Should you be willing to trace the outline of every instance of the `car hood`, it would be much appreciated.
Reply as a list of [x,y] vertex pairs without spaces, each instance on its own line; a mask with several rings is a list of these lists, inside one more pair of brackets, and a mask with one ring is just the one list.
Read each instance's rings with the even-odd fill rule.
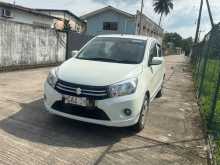
[[131,78],[137,77],[139,73],[141,73],[142,69],[142,65],[138,64],[127,64],[115,63],[105,62],[86,60],[82,60],[73,58],[65,62],[59,67],[58,72],[57,74],[59,79],[72,83],[95,86],[104,86],[113,84]]

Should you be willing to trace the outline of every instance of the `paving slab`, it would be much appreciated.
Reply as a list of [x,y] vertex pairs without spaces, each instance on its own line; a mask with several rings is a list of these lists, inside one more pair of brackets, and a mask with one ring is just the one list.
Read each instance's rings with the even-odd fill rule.
[[156,99],[152,102],[147,120],[146,127],[142,132],[135,134],[127,128],[117,128],[105,127],[76,121],[54,116],[46,112],[42,102],[43,90],[43,85],[48,73],[51,68],[44,68],[4,73],[0,73],[0,164],[17,165],[98,165],[114,165],[112,164],[122,165],[207,165],[207,159],[206,142],[198,107],[196,100],[191,73],[188,63],[184,56],[166,56],[166,65],[167,71],[163,97]]

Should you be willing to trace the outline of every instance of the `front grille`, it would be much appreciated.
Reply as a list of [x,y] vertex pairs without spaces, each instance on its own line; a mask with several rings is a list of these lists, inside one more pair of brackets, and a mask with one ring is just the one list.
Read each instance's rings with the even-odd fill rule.
[[62,101],[56,101],[52,106],[53,109],[59,112],[60,112],[64,113],[81,117],[89,118],[93,119],[100,120],[110,121],[110,119],[105,112],[100,109],[96,107],[86,108],[88,107],[83,107],[75,105],[70,104],[66,104]]
[[[72,96],[82,97],[86,97],[92,99],[99,100],[108,98],[108,91],[106,86],[92,86],[82,85],[66,82],[61,80],[57,80],[59,81],[57,82],[55,88],[59,93]],[[78,90],[80,90],[80,94],[79,95]]]

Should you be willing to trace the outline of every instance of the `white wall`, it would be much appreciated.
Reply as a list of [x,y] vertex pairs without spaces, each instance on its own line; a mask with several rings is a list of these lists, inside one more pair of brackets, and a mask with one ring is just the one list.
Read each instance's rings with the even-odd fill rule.
[[47,28],[41,28],[33,26],[27,24],[23,24],[10,21],[7,21],[0,19],[0,67],[10,66],[27,65],[51,64],[65,61],[66,51],[66,34],[58,32],[58,36],[54,30]]

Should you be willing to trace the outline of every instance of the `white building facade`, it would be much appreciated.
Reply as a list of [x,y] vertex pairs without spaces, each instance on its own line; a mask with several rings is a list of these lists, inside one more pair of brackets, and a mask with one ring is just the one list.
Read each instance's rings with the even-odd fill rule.
[[22,23],[39,26],[44,27],[51,28],[56,21],[60,19],[53,16],[50,16],[45,14],[36,12],[29,8],[27,8],[17,5],[1,2],[0,3],[0,18],[6,20],[14,21],[17,22]]

